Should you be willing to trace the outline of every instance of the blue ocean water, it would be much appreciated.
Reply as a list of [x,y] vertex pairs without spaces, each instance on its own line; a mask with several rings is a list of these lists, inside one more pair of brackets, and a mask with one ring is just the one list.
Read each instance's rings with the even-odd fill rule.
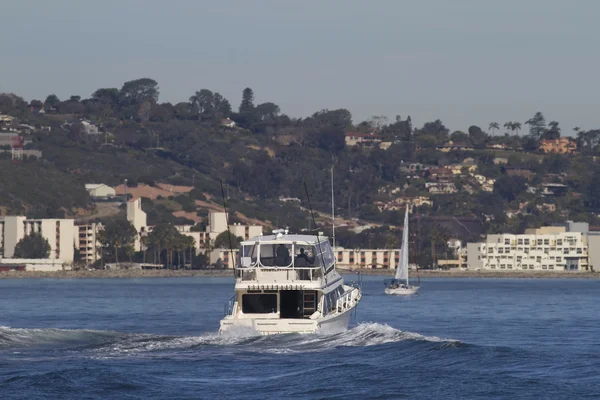
[[0,399],[149,399],[217,399],[276,399],[287,398],[310,399],[421,399],[527,398],[548,399],[600,398],[600,312],[598,308],[600,280],[424,279],[420,295],[406,298],[383,295],[383,277],[365,277],[363,282],[364,296],[350,330],[336,335],[298,335],[258,337],[244,331],[220,337],[216,333],[225,302],[232,294],[233,278],[100,279],[96,280],[0,280]]

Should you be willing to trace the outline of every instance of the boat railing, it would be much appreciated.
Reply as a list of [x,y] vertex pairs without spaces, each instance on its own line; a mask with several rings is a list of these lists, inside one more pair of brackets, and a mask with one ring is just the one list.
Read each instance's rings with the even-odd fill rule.
[[358,294],[360,293],[360,289],[353,287],[345,292],[336,300],[336,310],[340,313],[352,308],[357,301]]
[[235,272],[235,276],[242,281],[255,281],[264,278],[268,279],[273,273],[278,273],[285,272],[285,279],[289,281],[316,281],[322,279],[323,275],[323,270],[320,266],[316,267],[298,267],[294,266],[288,267],[270,266],[268,267],[248,267],[236,268]]
[[234,294],[224,305],[224,316],[233,315],[234,308],[236,297]]

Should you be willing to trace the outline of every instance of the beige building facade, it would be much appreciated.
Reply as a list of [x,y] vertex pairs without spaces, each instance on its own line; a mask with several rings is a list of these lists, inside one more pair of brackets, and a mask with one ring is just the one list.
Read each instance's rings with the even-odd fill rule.
[[74,256],[74,238],[76,230],[73,219],[29,219],[24,216],[6,216],[0,218],[0,248],[2,248],[4,258],[13,258],[16,246],[20,240],[33,233],[40,233],[48,242],[51,248],[50,252],[49,259],[59,260],[65,263],[72,263]]

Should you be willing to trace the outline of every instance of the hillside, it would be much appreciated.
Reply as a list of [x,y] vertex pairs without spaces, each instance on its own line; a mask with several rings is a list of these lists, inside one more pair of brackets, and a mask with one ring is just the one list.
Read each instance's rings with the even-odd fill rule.
[[[409,117],[389,121],[381,117],[355,123],[347,109],[323,110],[298,120],[284,115],[275,103],[254,104],[252,89],[245,89],[238,112],[234,112],[229,102],[217,93],[203,89],[191,95],[189,103],[158,103],[158,85],[150,79],[127,82],[122,89],[101,88],[86,100],[75,96],[62,102],[51,94],[46,100],[25,101],[11,95],[10,101],[0,101],[0,112],[15,119],[0,125],[0,131],[10,130],[32,141],[25,147],[42,151],[42,160],[29,159],[13,164],[8,153],[1,154],[0,203],[3,213],[25,213],[36,216],[73,215],[94,215],[95,209],[82,186],[86,183],[107,183],[124,193],[126,179],[128,195],[143,196],[150,223],[168,222],[204,223],[208,209],[222,209],[221,181],[234,220],[276,226],[288,226],[296,230],[313,226],[305,184],[321,230],[328,230],[331,209],[330,170],[335,165],[336,224],[354,227],[369,224],[375,228],[351,237],[340,227],[339,236],[342,245],[394,246],[398,237],[394,227],[401,221],[404,208],[409,205],[423,226],[417,239],[419,249],[435,248],[443,254],[447,238],[472,239],[485,232],[519,232],[525,228],[572,219],[600,224],[596,213],[600,210],[600,170],[597,159],[600,130],[579,131],[576,139],[562,137],[558,122],[547,123],[540,112],[524,123],[505,122],[505,134],[497,135],[500,124],[490,123],[491,134],[474,125],[463,131],[450,132],[439,119],[414,128]],[[452,217],[452,223],[442,224],[443,217]],[[529,134],[519,134],[526,123]]]

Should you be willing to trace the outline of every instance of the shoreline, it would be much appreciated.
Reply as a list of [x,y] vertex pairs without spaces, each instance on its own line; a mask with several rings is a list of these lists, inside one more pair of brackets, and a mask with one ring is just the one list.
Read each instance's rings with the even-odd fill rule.
[[[509,272],[491,271],[460,271],[438,270],[419,270],[418,274],[411,270],[411,282],[418,278],[469,278],[504,279],[600,279],[600,273],[594,272],[571,272],[567,271],[559,272],[529,271],[513,271]],[[352,274],[359,272],[364,275],[370,275],[387,276],[392,278],[392,273],[390,270],[354,269],[338,269],[341,273]]]
[[[209,269],[205,270],[166,270],[106,270],[84,271],[20,271],[0,272],[0,279],[121,279],[154,278],[199,277],[233,277],[233,270],[228,269],[224,270]],[[518,271],[510,272],[488,271],[453,271],[431,270],[420,270],[418,275],[413,272],[410,279],[414,280],[418,277],[423,278],[455,278],[524,279],[600,279],[600,273],[584,272],[548,272],[538,271],[522,272]],[[353,275],[359,272],[363,275],[388,277],[392,275],[390,270],[356,269],[346,269],[338,268],[339,273],[347,275]]]

